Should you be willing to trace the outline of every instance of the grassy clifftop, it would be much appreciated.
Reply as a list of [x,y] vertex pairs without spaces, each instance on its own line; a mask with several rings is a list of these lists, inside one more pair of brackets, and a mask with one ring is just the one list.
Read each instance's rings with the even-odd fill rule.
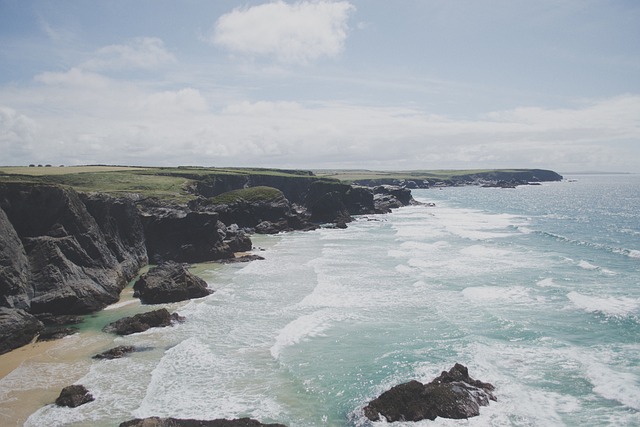
[[309,171],[299,170],[286,170],[251,168],[210,168],[190,167],[154,168],[111,166],[75,166],[73,167],[0,167],[0,182],[16,182],[51,183],[69,186],[80,192],[100,192],[112,194],[136,194],[143,198],[150,197],[181,203],[187,202],[195,197],[201,190],[203,186],[218,187],[225,190],[211,189],[211,191],[220,193],[250,185],[251,181],[262,182],[273,180],[302,180],[311,182],[320,178]]
[[101,166],[46,167],[0,167],[0,182],[21,182],[50,183],[69,186],[81,192],[102,192],[116,195],[134,194],[141,198],[155,198],[183,204],[198,196],[211,197],[247,187],[271,187],[279,189],[290,200],[298,203],[312,182],[320,179],[330,182],[356,183],[366,185],[374,185],[413,181],[420,188],[426,181],[430,184],[458,185],[472,183],[480,180],[495,181],[499,180],[546,181],[561,180],[561,176],[552,171],[536,169],[466,170],[397,171],[344,170],[318,170],[314,172],[303,170],[285,170],[260,168],[147,167]]

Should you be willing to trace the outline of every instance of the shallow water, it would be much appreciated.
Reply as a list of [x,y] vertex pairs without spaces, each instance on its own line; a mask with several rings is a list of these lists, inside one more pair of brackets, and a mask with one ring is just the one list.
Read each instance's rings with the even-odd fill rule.
[[[85,384],[97,400],[74,410],[47,406],[32,414],[25,425],[111,426],[132,417],[163,416],[207,419],[244,416],[295,426],[367,426],[360,409],[371,399],[393,385],[413,379],[428,381],[458,361],[468,366],[471,376],[495,384],[498,401],[482,409],[480,416],[467,421],[439,420],[405,425],[529,426],[640,425],[640,176],[623,176],[579,176],[576,181],[506,189],[467,187],[413,191],[418,200],[435,202],[437,207],[417,206],[395,210],[392,214],[359,218],[345,230],[324,230],[254,238],[266,260],[231,266],[199,265],[196,270],[217,292],[205,298],[168,306],[187,318],[184,324],[108,340],[108,346],[128,344],[152,348],[119,360],[73,362],[49,372],[43,366],[24,366],[0,382],[0,391],[29,385],[34,371],[57,377],[76,370],[79,362],[87,370],[75,382]],[[96,327],[109,317],[146,308],[126,303],[98,315]]]

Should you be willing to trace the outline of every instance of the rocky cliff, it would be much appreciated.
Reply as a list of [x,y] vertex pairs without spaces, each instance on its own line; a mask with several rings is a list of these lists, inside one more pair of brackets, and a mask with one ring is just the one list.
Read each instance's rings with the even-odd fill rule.
[[3,264],[2,282],[0,289],[8,289],[3,302],[4,306],[28,309],[31,313],[80,314],[92,312],[118,300],[120,291],[147,260],[139,221],[133,206],[125,206],[123,202],[118,202],[119,207],[107,198],[95,198],[88,202],[97,214],[93,216],[76,191],[53,185],[6,183],[0,185],[0,208],[9,220],[9,225],[1,217],[4,247],[1,252],[16,254],[15,260],[8,265]]
[[[0,306],[4,307],[4,315],[0,317],[0,329],[3,343],[12,342],[16,346],[27,344],[42,331],[42,324],[31,315],[44,313],[61,314],[82,314],[96,311],[118,300],[120,292],[147,261],[142,229],[135,206],[128,200],[118,200],[102,195],[81,196],[74,190],[53,185],[40,184],[2,183],[0,187]],[[24,331],[18,338],[10,338],[18,330]]]
[[[0,306],[4,310],[0,320],[0,339],[12,345],[23,345],[37,336],[44,325],[33,316],[91,313],[117,301],[121,291],[148,261],[156,264],[167,261],[190,263],[234,258],[234,252],[251,250],[251,241],[242,229],[250,229],[263,233],[313,229],[321,223],[335,223],[343,227],[355,215],[387,211],[389,207],[401,206],[411,200],[410,191],[400,188],[384,188],[384,197],[374,197],[374,189],[347,185],[334,180],[319,179],[308,172],[286,176],[262,173],[197,176],[188,180],[193,197],[190,203],[182,204],[159,199],[135,197],[129,193],[116,197],[97,192],[81,193],[68,186],[39,181],[23,182],[19,180],[0,182]],[[225,202],[212,202],[205,196],[236,188],[247,190],[238,198],[221,197]],[[21,329],[26,333],[17,337],[4,336],[2,331],[15,331]],[[248,192],[261,197],[247,199]],[[384,210],[379,206],[382,198],[386,204]],[[189,178],[181,171],[180,178]]]

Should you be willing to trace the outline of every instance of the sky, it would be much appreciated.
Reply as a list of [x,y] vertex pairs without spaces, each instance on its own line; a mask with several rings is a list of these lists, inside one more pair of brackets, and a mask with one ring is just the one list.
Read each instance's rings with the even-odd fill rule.
[[0,0],[0,165],[50,164],[55,165],[109,164],[151,166],[239,166],[320,169],[422,170],[426,169],[543,168],[561,172],[598,171],[640,173],[640,0],[307,0],[303,1],[157,0]]

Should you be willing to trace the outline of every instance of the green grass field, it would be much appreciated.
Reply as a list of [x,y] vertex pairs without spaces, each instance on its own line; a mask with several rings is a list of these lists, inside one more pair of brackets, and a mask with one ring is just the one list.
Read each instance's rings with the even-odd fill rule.
[[[360,180],[396,179],[401,180],[434,180],[445,181],[467,175],[500,171],[505,172],[515,172],[519,170],[452,170],[396,171],[346,170],[318,170],[314,171],[296,170],[284,170],[264,168],[215,168],[193,167],[149,167],[105,166],[94,166],[44,167],[0,167],[0,182],[16,181],[20,182],[51,183],[70,186],[79,191],[86,192],[101,192],[115,194],[136,194],[143,198],[152,197],[184,203],[195,197],[191,189],[199,181],[214,180],[219,177],[258,176],[300,178],[313,180],[321,178],[327,178],[349,183]],[[272,198],[276,196],[264,188],[231,194],[224,197],[220,197],[219,201],[242,198],[246,200]]]

